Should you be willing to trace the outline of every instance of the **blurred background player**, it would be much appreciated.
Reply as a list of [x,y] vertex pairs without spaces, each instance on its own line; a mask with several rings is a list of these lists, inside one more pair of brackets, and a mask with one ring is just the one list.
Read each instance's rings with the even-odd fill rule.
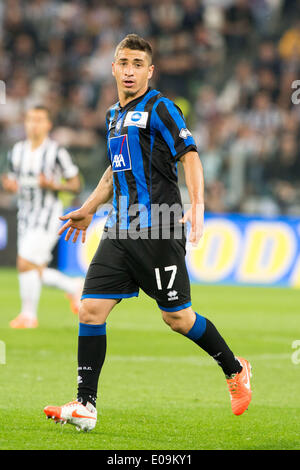
[[2,181],[4,189],[18,195],[18,214],[17,218],[18,232],[18,244],[17,267],[19,274],[19,283],[21,302],[21,313],[9,323],[12,328],[34,328],[38,326],[37,312],[42,284],[59,288],[66,292],[70,300],[73,312],[77,314],[82,284],[80,279],[66,276],[57,270],[46,267],[52,258],[51,253],[57,241],[57,234],[59,227],[59,217],[62,212],[62,204],[58,197],[58,191],[67,191],[73,193],[78,193],[80,186],[77,166],[73,163],[69,153],[56,142],[48,137],[52,124],[48,108],[41,106],[37,106],[28,110],[25,119],[25,127],[27,139],[16,143],[8,155],[9,172],[3,176]]

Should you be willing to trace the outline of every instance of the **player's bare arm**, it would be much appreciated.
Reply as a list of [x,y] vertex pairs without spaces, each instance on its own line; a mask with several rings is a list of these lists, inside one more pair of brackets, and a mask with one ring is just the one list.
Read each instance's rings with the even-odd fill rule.
[[180,160],[182,162],[184,170],[186,183],[191,201],[191,207],[185,214],[181,221],[185,224],[188,220],[191,224],[191,230],[189,240],[194,246],[197,246],[203,234],[204,216],[204,185],[203,168],[198,153],[194,151],[191,151],[182,156]]
[[68,220],[61,228],[58,232],[60,236],[64,231],[68,229],[65,238],[67,242],[75,230],[73,242],[76,242],[81,231],[82,233],[82,243],[84,243],[86,238],[86,231],[91,222],[93,217],[99,206],[100,206],[108,202],[111,198],[113,194],[113,173],[111,167],[108,167],[99,182],[97,186],[93,192],[82,206],[80,209],[71,212],[59,218],[64,221]]
[[78,194],[80,190],[80,180],[78,175],[77,175],[62,182],[56,182],[52,179],[47,178],[44,174],[41,174],[39,178],[39,184],[41,188],[50,190],[55,191],[63,191],[70,192],[76,194]]

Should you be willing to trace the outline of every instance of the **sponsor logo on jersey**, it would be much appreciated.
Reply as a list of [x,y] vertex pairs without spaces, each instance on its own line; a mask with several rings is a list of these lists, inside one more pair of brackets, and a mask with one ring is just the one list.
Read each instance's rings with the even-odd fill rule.
[[187,138],[192,136],[191,132],[186,128],[182,128],[180,131],[179,136],[184,139],[188,139]]
[[39,183],[38,176],[36,175],[31,175],[25,176],[27,175],[22,175],[21,177],[20,175],[19,182],[18,180],[20,186],[23,187],[33,188],[37,188],[39,187]]
[[131,169],[131,160],[128,143],[128,139],[127,134],[119,136],[110,138],[109,141],[110,155],[112,167],[113,172],[124,171]]
[[125,128],[126,127],[131,126],[136,126],[140,128],[146,128],[147,123],[148,119],[148,112],[133,111],[129,111],[126,116],[124,123]]

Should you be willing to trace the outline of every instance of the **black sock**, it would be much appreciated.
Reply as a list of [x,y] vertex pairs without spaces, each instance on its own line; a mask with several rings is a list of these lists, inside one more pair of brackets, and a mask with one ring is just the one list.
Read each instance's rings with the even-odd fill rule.
[[242,368],[239,361],[237,360],[225,341],[211,322],[195,312],[196,314],[196,320],[194,325],[190,331],[186,336],[193,340],[193,341],[211,356],[220,366],[226,376],[231,376],[232,374],[241,372]]
[[106,324],[100,325],[91,325],[80,323],[79,326],[78,349],[78,387],[77,400],[81,402],[85,405],[88,401],[94,406],[96,406],[97,393],[99,376],[105,359],[106,351]]

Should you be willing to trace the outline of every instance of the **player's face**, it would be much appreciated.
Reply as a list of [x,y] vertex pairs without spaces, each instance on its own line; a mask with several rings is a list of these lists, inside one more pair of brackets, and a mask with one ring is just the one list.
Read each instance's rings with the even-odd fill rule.
[[25,120],[25,127],[27,138],[30,140],[34,140],[41,139],[47,136],[50,131],[51,127],[51,122],[46,111],[42,110],[29,110],[26,115]]
[[148,87],[148,80],[152,77],[154,66],[150,64],[150,59],[147,53],[143,51],[135,50],[124,48],[119,51],[114,63],[112,65],[112,73],[116,80],[119,95],[124,96],[125,98],[138,96],[144,93]]

